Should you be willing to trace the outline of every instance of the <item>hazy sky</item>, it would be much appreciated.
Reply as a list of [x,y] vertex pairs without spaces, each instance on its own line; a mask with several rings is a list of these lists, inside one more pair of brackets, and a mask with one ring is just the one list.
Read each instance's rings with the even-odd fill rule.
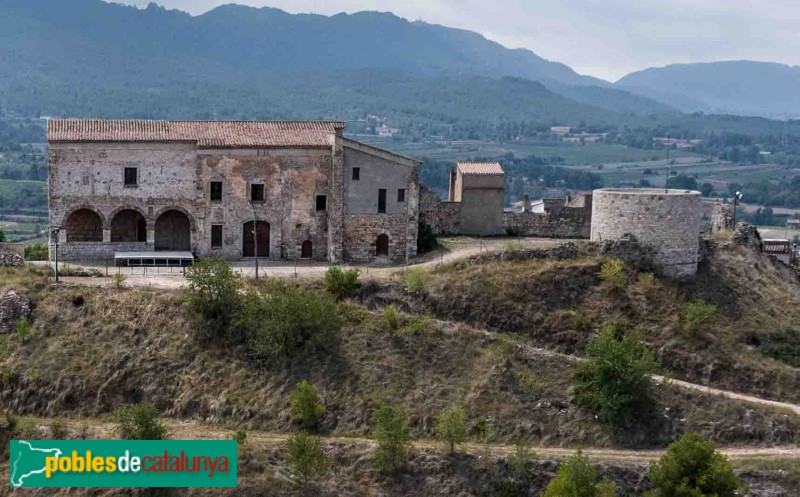
[[[294,13],[332,14],[365,10],[390,11],[405,18],[472,30],[512,48],[527,48],[548,59],[565,63],[580,73],[614,80],[633,70],[679,62],[746,59],[781,62],[794,65],[800,63],[800,1],[795,0],[443,0],[237,0],[160,0],[154,3],[200,15],[220,4],[229,3],[276,7]],[[146,6],[150,0],[115,0],[123,3]]]

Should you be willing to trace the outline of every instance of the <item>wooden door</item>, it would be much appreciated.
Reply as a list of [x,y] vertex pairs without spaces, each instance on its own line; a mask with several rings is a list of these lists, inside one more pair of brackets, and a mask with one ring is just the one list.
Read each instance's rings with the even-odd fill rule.
[[256,242],[255,231],[257,231],[257,239],[258,257],[269,257],[270,233],[270,224],[264,221],[258,221],[257,230],[254,230],[254,221],[249,221],[243,224],[243,257],[255,257]]

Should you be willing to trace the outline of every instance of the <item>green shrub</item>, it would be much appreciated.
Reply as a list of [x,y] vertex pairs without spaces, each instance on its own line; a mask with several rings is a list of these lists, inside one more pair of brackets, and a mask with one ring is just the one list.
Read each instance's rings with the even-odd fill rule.
[[250,291],[245,298],[243,309],[238,315],[236,326],[240,333],[247,338],[248,351],[256,361],[265,361],[274,356],[289,358],[294,357],[301,353],[312,353],[320,351],[329,351],[334,345],[341,325],[336,302],[330,295],[322,292],[301,290],[296,286],[280,281],[273,281],[268,284],[264,291]]
[[670,444],[666,452],[657,463],[652,464],[649,471],[649,476],[656,490],[649,495],[653,497],[692,497],[697,496],[732,497],[746,494],[747,490],[735,473],[726,457],[716,451],[713,442],[705,441],[700,434],[686,433],[678,440]]
[[507,462],[509,466],[519,478],[524,480],[530,476],[530,471],[529,466],[535,457],[535,455],[531,449],[531,444],[526,441],[518,441],[514,447],[514,451],[508,455]]
[[348,270],[344,270],[338,266],[333,266],[326,271],[324,277],[326,289],[329,293],[338,299],[342,299],[354,295],[360,286],[359,278],[360,270],[353,268]]
[[400,317],[399,312],[394,305],[390,305],[383,308],[382,315],[382,319],[387,328],[393,331],[398,329],[400,325]]
[[655,360],[651,352],[641,340],[639,334],[635,332],[623,333],[614,326],[605,326],[598,336],[589,341],[586,348],[586,360],[578,365],[574,378],[574,399],[577,404],[593,411],[600,419],[617,427],[628,427],[651,403],[653,382],[650,375],[656,370]]
[[717,309],[715,305],[707,303],[701,299],[697,299],[687,305],[684,317],[684,329],[689,336],[693,337],[697,337],[701,335],[706,325],[715,317]]
[[608,288],[617,289],[624,287],[627,282],[627,277],[625,273],[625,267],[623,262],[617,259],[609,259],[602,262],[600,274],[599,276],[602,283]]
[[168,433],[167,429],[160,419],[158,410],[154,404],[146,402],[141,404],[125,407],[117,410],[116,415],[118,421],[117,432],[121,439],[126,440],[164,440],[168,438]]
[[490,444],[494,437],[494,432],[490,420],[486,417],[481,417],[476,423],[474,429],[475,435],[478,441],[484,445],[485,451],[488,457]]
[[555,477],[548,484],[541,496],[546,497],[612,497],[615,493],[615,484],[611,482],[598,483],[596,471],[579,449],[568,461],[563,463]]
[[191,309],[199,319],[201,327],[205,333],[211,336],[218,337],[227,335],[237,312],[241,309],[242,298],[240,293],[242,285],[241,277],[223,260],[215,258],[198,260],[186,270],[187,285],[183,293]]
[[425,337],[433,332],[437,329],[433,320],[430,316],[424,315],[418,315],[410,318],[407,323],[396,331],[396,336],[401,337],[410,337],[423,340],[424,341]]
[[406,290],[412,292],[423,292],[428,290],[431,278],[429,272],[423,267],[417,266],[408,269],[403,276]]
[[14,332],[20,340],[24,342],[28,340],[33,334],[33,327],[31,323],[26,319],[20,319],[15,322]]
[[396,471],[405,463],[406,451],[411,439],[409,428],[409,420],[407,411],[401,407],[384,404],[372,415],[372,433],[378,445],[375,455],[374,465],[376,469],[389,473]]
[[59,419],[55,419],[52,423],[50,428],[51,434],[51,438],[54,440],[62,440],[66,438],[67,432],[63,422]]
[[320,438],[311,435],[303,431],[299,431],[290,435],[286,443],[286,463],[293,473],[299,476],[305,484],[311,479],[324,473],[330,465],[330,459],[325,455]]
[[419,225],[417,243],[418,241],[418,253],[425,253],[435,249],[438,247],[438,240],[436,235],[435,235],[431,226],[423,221],[419,221]]
[[304,380],[296,384],[295,388],[290,395],[289,402],[292,417],[295,422],[307,428],[316,427],[326,410],[324,405],[319,402],[316,388],[308,382]]
[[25,260],[30,261],[46,261],[48,258],[48,246],[43,243],[33,243],[25,245],[24,250],[24,254]]
[[232,439],[236,441],[238,445],[243,445],[246,443],[247,439],[247,433],[245,429],[241,428],[234,433]]
[[516,372],[515,377],[517,386],[522,393],[530,397],[539,397],[544,389],[544,382],[538,379],[533,371],[526,367],[522,367],[524,368]]
[[509,241],[504,244],[504,251],[507,252],[511,252],[520,251],[524,248],[523,247],[522,243],[518,241]]
[[112,280],[112,284],[115,289],[119,289],[123,288],[124,284],[124,282],[127,278],[125,274],[121,273],[118,272],[113,275]]
[[0,229],[0,243],[5,242],[6,240],[6,235],[4,231]]
[[800,332],[794,329],[786,328],[776,332],[761,340],[758,346],[761,353],[796,368],[800,368]]
[[465,442],[467,431],[466,427],[467,417],[467,413],[463,406],[452,404],[442,410],[436,421],[435,431],[439,440],[446,442],[449,448],[450,453],[454,453],[457,445]]
[[590,318],[579,312],[575,312],[572,316],[571,323],[570,323],[572,328],[577,331],[586,331],[590,330],[592,326],[592,322]]

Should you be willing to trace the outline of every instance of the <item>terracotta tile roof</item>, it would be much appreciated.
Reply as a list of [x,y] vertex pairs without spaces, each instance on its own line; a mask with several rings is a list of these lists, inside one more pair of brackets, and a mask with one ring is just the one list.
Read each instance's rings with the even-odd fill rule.
[[495,162],[457,162],[457,166],[461,174],[472,175],[502,175],[505,173],[499,163]]
[[179,142],[196,143],[201,148],[260,147],[330,147],[334,141],[334,134],[345,127],[344,122],[310,121],[175,121],[52,119],[47,124],[47,142]]

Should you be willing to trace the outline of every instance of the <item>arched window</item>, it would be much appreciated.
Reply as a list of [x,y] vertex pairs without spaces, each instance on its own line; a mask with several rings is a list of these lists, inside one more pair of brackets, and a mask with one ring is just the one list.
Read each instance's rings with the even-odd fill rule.
[[87,208],[83,208],[75,211],[69,215],[66,221],[67,242],[103,242],[103,223],[99,214],[92,210]]
[[155,250],[170,251],[187,251],[191,250],[191,224],[189,219],[186,214],[178,210],[168,210],[160,215],[156,221],[155,226]]
[[147,242],[147,237],[146,220],[138,211],[131,209],[127,209],[119,212],[115,215],[111,221],[111,242]]

